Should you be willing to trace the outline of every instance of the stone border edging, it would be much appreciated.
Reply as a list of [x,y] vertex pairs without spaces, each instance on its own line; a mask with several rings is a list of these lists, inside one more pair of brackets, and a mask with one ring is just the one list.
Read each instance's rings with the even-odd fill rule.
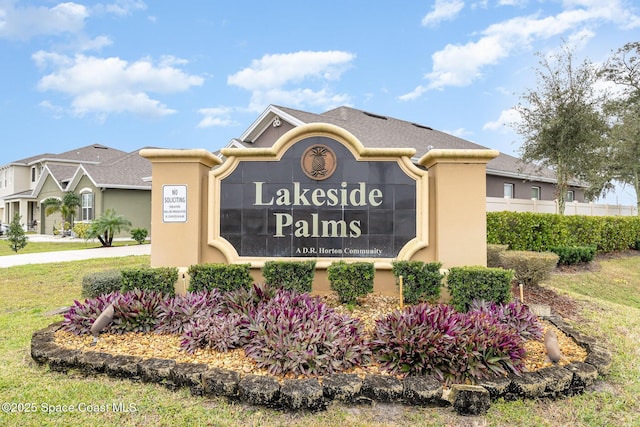
[[71,369],[77,369],[88,375],[105,374],[112,377],[161,384],[171,389],[187,386],[193,395],[221,396],[271,408],[295,410],[323,410],[332,401],[356,404],[379,402],[392,402],[423,406],[452,406],[459,414],[476,415],[486,412],[491,402],[497,399],[514,400],[528,398],[556,398],[580,394],[600,376],[609,373],[612,361],[610,350],[598,345],[596,340],[581,334],[557,316],[544,317],[587,350],[588,355],[584,362],[574,362],[565,366],[551,366],[537,371],[480,381],[476,386],[453,384],[447,392],[434,376],[407,377],[402,380],[389,375],[368,375],[363,379],[355,374],[336,374],[324,376],[321,383],[317,378],[284,380],[282,384],[270,376],[248,375],[242,377],[237,372],[218,368],[210,368],[205,364],[178,363],[169,359],[145,359],[135,356],[113,355],[105,353],[68,349],[55,344],[55,332],[63,326],[61,321],[33,333],[31,341],[31,357],[39,364],[47,364],[52,371],[65,372]]

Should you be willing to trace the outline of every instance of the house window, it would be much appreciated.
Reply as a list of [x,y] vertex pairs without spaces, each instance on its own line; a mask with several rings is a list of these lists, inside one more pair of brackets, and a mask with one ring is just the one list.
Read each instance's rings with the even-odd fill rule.
[[90,221],[94,219],[93,217],[94,193],[82,193],[81,196],[81,205],[82,203],[81,210],[82,210],[81,217],[82,221]]
[[541,190],[542,189],[538,186],[532,186],[531,189],[531,199],[540,200]]
[[37,171],[35,166],[31,167],[31,181],[32,183],[36,182],[37,176]]
[[504,183],[504,187],[503,194],[504,198],[513,198],[514,196],[514,184],[510,183]]
[[566,201],[569,202],[573,202],[575,199],[574,191],[573,190],[569,190],[567,193],[566,197]]

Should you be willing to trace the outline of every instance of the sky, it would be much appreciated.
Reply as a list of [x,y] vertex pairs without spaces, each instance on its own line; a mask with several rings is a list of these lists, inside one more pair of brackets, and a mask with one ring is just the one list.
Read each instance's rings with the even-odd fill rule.
[[[58,153],[92,144],[102,144],[129,152],[143,147],[220,149],[244,132],[270,104],[320,113],[342,105],[425,125],[517,157],[523,140],[513,129],[514,109],[526,91],[537,88],[536,73],[541,55],[554,54],[565,43],[573,47],[576,58],[602,63],[627,42],[640,40],[640,4],[635,0],[452,0],[384,2],[354,0],[292,1],[203,0],[175,1],[107,0],[103,2],[46,0],[36,1],[0,0],[0,165],[43,153]],[[629,188],[620,188],[606,199],[609,203],[636,204],[635,193]]]

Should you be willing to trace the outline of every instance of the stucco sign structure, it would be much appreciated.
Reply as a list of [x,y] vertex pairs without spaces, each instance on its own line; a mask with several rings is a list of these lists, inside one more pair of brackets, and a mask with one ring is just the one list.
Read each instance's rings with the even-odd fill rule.
[[313,291],[319,293],[331,292],[326,269],[335,261],[371,261],[375,266],[374,292],[390,295],[398,293],[391,269],[395,260],[441,261],[444,268],[462,265],[486,265],[486,163],[499,154],[493,150],[432,150],[416,160],[413,148],[368,148],[347,130],[328,123],[311,123],[295,127],[283,134],[268,148],[224,148],[222,158],[204,149],[177,150],[155,149],[141,150],[141,155],[152,162],[152,236],[151,266],[177,266],[185,279],[176,284],[177,292],[186,292],[188,266],[206,263],[249,263],[255,282],[264,281],[261,270],[267,260],[316,260]]
[[219,247],[233,259],[281,258],[397,259],[402,252],[413,251],[427,244],[426,232],[418,221],[417,192],[427,192],[427,173],[410,162],[414,150],[381,149],[367,150],[352,136],[337,128],[325,125],[323,135],[309,134],[296,129],[289,139],[279,141],[272,149],[255,153],[255,149],[224,150],[227,161],[211,173],[212,205],[220,210],[214,214],[211,244]]

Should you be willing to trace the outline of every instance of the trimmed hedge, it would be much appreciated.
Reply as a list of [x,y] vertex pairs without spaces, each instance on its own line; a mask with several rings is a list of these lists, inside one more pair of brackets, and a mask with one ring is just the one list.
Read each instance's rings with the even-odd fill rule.
[[560,247],[552,247],[548,249],[559,256],[558,264],[563,265],[571,265],[581,263],[586,263],[590,262],[594,259],[597,249],[595,246],[562,246]]
[[331,264],[327,269],[328,278],[330,282],[331,289],[337,293],[340,303],[345,304],[356,304],[357,298],[373,292],[373,283],[375,271],[373,262],[361,262],[347,263],[343,261],[339,261]]
[[266,261],[262,270],[263,277],[268,284],[281,289],[293,290],[303,293],[312,291],[312,286],[315,270],[316,261],[312,260],[308,261]]
[[403,276],[403,301],[408,304],[416,304],[420,302],[426,302],[435,303],[439,300],[442,282],[444,276],[440,271],[442,264],[437,262],[427,263],[420,261],[396,261],[392,263],[392,271],[396,279],[396,285],[399,286],[399,277]]
[[527,286],[537,285],[542,281],[550,277],[552,272],[558,264],[559,257],[556,253],[546,252],[518,251],[506,251],[500,254],[500,263],[507,269],[513,270],[515,279],[520,283]]
[[165,267],[147,268],[129,268],[121,270],[122,282],[122,286],[120,290],[123,293],[136,289],[140,289],[146,291],[154,291],[159,292],[165,295],[175,295],[175,284],[178,279],[178,269],[174,267]]
[[487,267],[495,268],[502,267],[500,264],[500,254],[508,249],[508,245],[494,244],[487,244]]
[[450,267],[447,277],[447,285],[451,298],[450,303],[458,312],[467,312],[471,306],[474,300],[478,300],[489,301],[501,304],[510,302],[512,298],[511,293],[511,282],[513,278],[513,271],[500,268],[491,268],[476,266],[470,267]]
[[503,211],[503,212],[487,212],[487,244],[507,244],[512,250],[546,251],[553,247],[570,246],[595,246],[599,252],[609,252],[636,248],[640,239],[640,217],[562,215]]
[[253,279],[250,273],[250,264],[233,264],[212,263],[208,264],[199,264],[193,265],[188,268],[188,272],[190,279],[189,292],[196,292],[204,290],[210,291],[216,289],[223,292],[236,290],[242,288],[249,289],[253,283]]
[[82,290],[81,295],[86,298],[94,298],[103,294],[107,294],[121,290],[122,284],[122,276],[120,270],[113,269],[99,272],[90,273],[85,275],[82,280]]

